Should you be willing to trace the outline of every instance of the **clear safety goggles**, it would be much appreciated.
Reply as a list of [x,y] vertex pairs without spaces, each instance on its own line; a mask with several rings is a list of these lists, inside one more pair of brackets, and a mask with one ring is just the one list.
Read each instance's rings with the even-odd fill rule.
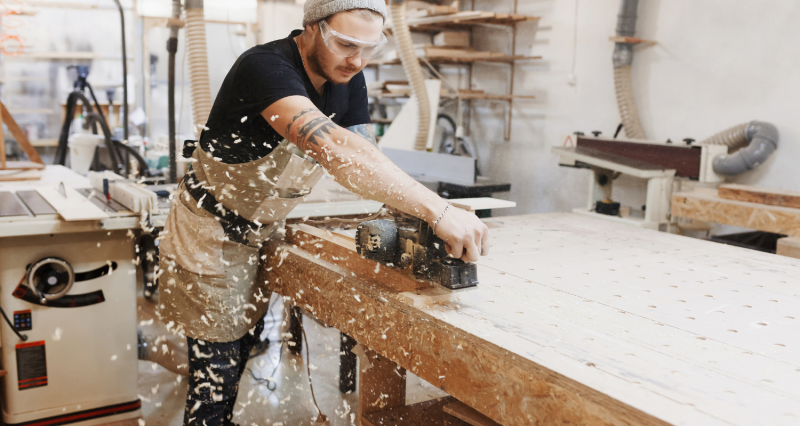
[[382,32],[379,41],[364,41],[341,34],[331,28],[325,20],[320,20],[319,25],[323,40],[328,49],[335,54],[346,57],[352,57],[360,54],[361,59],[371,59],[378,55],[387,42],[385,35]]

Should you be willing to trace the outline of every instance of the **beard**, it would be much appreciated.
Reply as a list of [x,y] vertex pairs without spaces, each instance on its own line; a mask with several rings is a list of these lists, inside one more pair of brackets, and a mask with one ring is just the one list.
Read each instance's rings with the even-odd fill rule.
[[[324,59],[322,55],[322,50],[323,48],[327,50],[327,46],[322,46],[314,45],[313,49],[308,56],[308,65],[311,70],[333,84],[346,84],[350,81],[350,77],[344,80],[335,80],[323,67]],[[343,71],[351,72],[355,75],[361,69],[352,67],[342,67]]]

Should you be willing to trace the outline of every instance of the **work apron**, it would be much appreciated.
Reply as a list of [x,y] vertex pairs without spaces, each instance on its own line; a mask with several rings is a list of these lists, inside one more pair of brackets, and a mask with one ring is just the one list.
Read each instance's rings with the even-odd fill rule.
[[255,161],[238,164],[226,164],[213,157],[213,148],[207,153],[197,146],[192,154],[194,170],[184,178],[174,196],[160,245],[159,315],[168,328],[196,339],[217,342],[229,342],[241,338],[267,312],[270,296],[265,280],[259,278],[259,249],[266,241],[283,235],[285,219],[324,174],[323,169],[293,144],[285,140],[268,155]]

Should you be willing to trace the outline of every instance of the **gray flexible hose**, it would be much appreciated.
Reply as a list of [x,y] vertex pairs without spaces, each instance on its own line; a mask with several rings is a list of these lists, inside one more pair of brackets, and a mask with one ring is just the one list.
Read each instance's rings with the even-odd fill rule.
[[646,139],[646,134],[642,126],[633,92],[631,73],[631,65],[614,69],[614,82],[619,112],[625,133],[628,138],[637,139]]
[[430,126],[431,112],[430,104],[424,81],[421,67],[416,56],[406,18],[406,7],[405,2],[397,3],[393,1],[390,7],[393,31],[397,45],[398,53],[407,77],[412,87],[412,92],[416,95],[419,109],[419,121],[414,148],[416,150],[426,150]]
[[712,161],[712,168],[716,174],[724,176],[735,176],[754,169],[764,162],[776,150],[779,137],[777,127],[770,123],[755,121],[735,126],[718,133],[700,142],[701,145],[725,145],[729,147],[729,153],[717,156]]
[[[642,126],[633,92],[631,69],[633,58],[633,45],[629,43],[616,42],[612,58],[614,67],[614,83],[620,117],[627,137],[635,139],[646,139],[646,134]],[[635,36],[638,4],[638,0],[622,0],[619,11],[616,32],[617,37],[631,37]]]

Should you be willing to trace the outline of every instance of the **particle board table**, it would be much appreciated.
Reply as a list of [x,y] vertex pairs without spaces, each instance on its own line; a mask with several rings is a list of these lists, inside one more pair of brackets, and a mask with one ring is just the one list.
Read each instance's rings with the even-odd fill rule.
[[[359,258],[341,235],[326,239],[323,230],[265,249],[275,253],[261,271],[269,286],[319,320],[346,333],[361,344],[375,365],[366,376],[402,377],[407,369],[500,424],[679,425],[800,424],[800,261],[793,259],[564,213],[487,219],[492,239],[491,253],[479,261],[479,287],[457,293],[412,284],[395,271]],[[385,408],[402,409],[402,398],[394,398],[403,380],[387,380],[385,393],[361,379],[360,392],[376,399],[360,408],[362,420]]]

